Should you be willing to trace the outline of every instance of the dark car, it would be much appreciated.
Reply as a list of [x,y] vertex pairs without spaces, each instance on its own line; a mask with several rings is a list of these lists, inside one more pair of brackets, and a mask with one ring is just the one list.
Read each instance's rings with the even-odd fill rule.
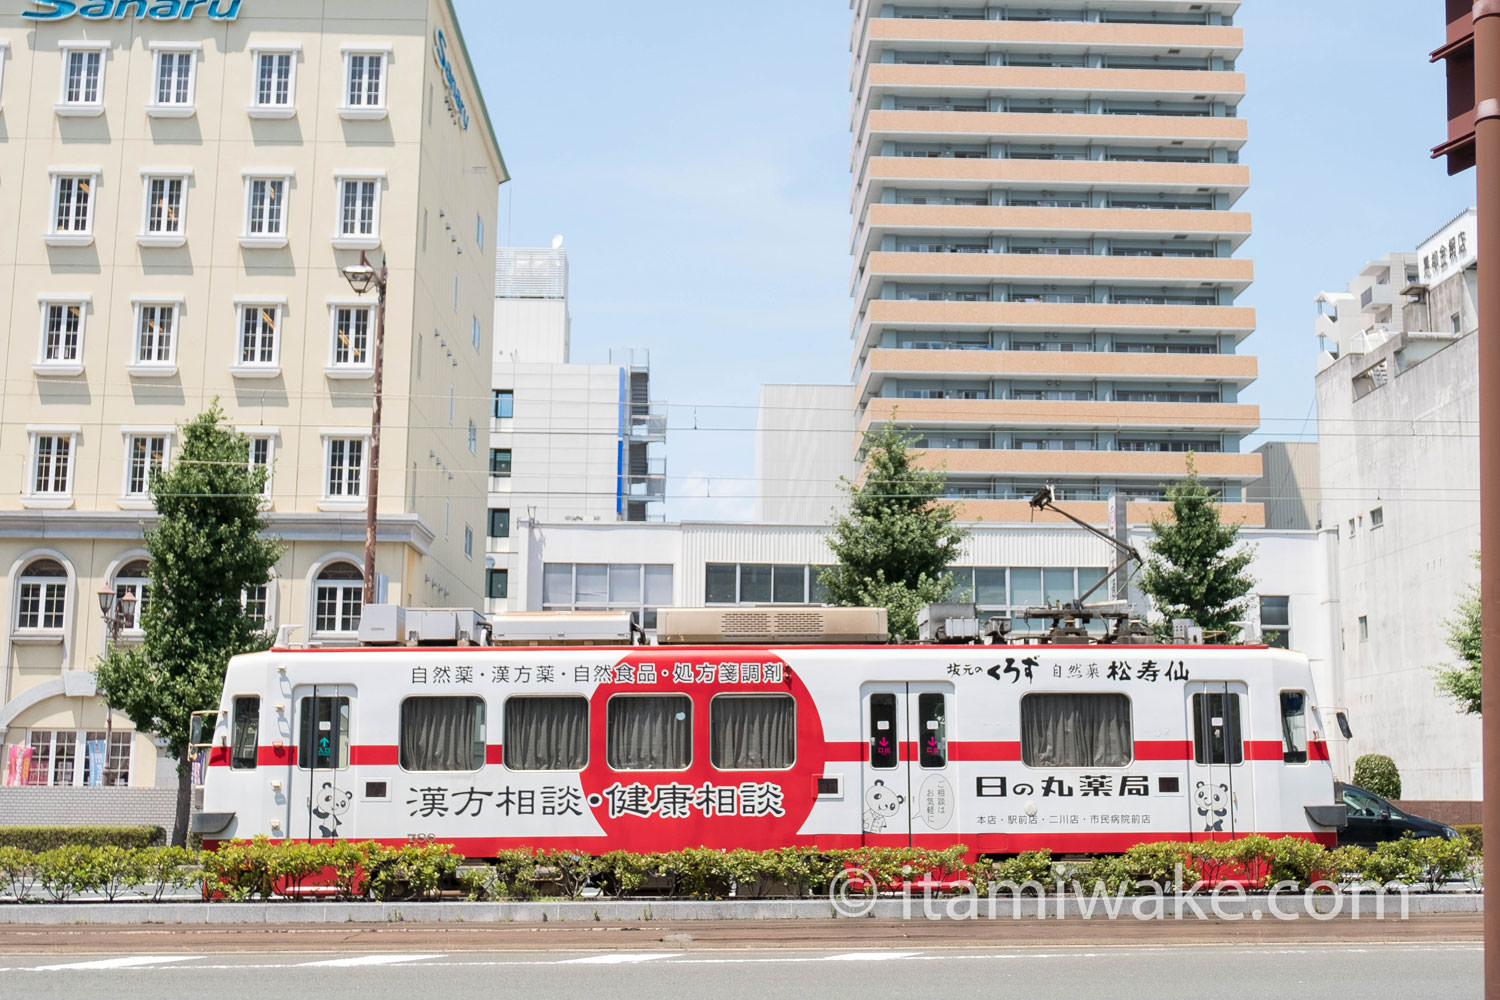
[[1356,845],[1373,849],[1378,843],[1400,839],[1407,834],[1417,838],[1438,837],[1449,839],[1459,836],[1453,828],[1433,820],[1405,813],[1380,796],[1361,787],[1349,784],[1336,783],[1336,796],[1347,808],[1347,823],[1338,833],[1339,846]]

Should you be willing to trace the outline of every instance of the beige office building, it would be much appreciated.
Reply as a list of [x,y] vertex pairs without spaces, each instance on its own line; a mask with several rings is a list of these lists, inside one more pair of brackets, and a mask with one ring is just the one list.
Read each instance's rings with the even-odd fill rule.
[[1244,502],[1243,487],[1260,475],[1260,456],[1241,453],[1241,440],[1257,428],[1259,408],[1239,402],[1239,394],[1256,376],[1256,358],[1236,352],[1254,325],[1253,311],[1234,304],[1253,276],[1251,262],[1232,256],[1251,233],[1249,214],[1233,211],[1250,178],[1239,161],[1248,123],[1236,114],[1246,83],[1235,69],[1243,34],[1232,22],[1239,0],[952,0],[940,6],[852,0],[853,361],[857,431],[892,421],[914,428],[929,464],[944,467],[963,520],[1029,520],[1028,499],[1047,482],[1074,513],[1101,523],[1111,494],[1127,498],[1130,521],[1145,521],[1161,512],[1163,484],[1181,476],[1190,450],[1200,473],[1226,500],[1226,516],[1259,525],[1261,505]]
[[[360,613],[377,315],[375,290],[357,296],[339,271],[365,255],[387,267],[377,595],[407,605],[479,606],[483,598],[486,448],[497,188],[507,174],[450,0],[200,0],[80,4],[0,0],[0,315],[5,386],[0,402],[0,450],[16,478],[0,505],[0,593],[6,618],[0,657],[0,730],[10,782],[36,786],[153,785],[155,748],[117,713],[104,768],[87,758],[108,727],[89,672],[107,639],[98,596],[149,588],[141,528],[151,520],[150,479],[174,461],[181,423],[217,402],[251,441],[247,460],[270,467],[265,503],[272,530],[289,544],[269,587],[246,598],[296,641],[338,645],[354,638]],[[120,641],[139,639],[129,621]]]

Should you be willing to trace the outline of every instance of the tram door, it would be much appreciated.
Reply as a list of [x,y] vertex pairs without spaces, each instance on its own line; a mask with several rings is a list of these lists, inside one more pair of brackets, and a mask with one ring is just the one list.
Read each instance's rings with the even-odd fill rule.
[[862,767],[862,827],[864,843],[886,845],[937,835],[953,835],[959,828],[955,776],[951,769],[949,747],[953,701],[953,687],[947,683],[913,682],[865,685],[861,690],[861,711],[866,745]]
[[349,768],[351,720],[356,699],[354,687],[347,685],[300,686],[293,691],[296,716],[296,753],[289,784],[288,807],[290,813],[288,827],[290,839],[324,840],[341,838],[354,828],[355,781]]
[[1253,832],[1253,792],[1249,769],[1245,765],[1247,688],[1243,682],[1203,681],[1186,684],[1188,730],[1191,735],[1191,758],[1188,765],[1188,789],[1189,829],[1194,840],[1226,840]]

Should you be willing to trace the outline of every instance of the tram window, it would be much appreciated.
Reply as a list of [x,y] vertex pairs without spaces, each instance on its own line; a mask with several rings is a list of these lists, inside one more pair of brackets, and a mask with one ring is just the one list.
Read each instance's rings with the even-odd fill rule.
[[1121,767],[1130,764],[1133,754],[1131,703],[1126,696],[1118,694],[1028,694],[1021,699],[1021,744],[1023,763],[1030,767]]
[[399,740],[399,760],[401,768],[406,771],[431,772],[476,771],[485,764],[486,717],[484,700],[476,697],[412,697],[402,701]]
[[691,762],[692,705],[687,696],[617,696],[608,701],[606,719],[606,755],[608,767],[617,770],[679,770],[687,768]]
[[234,698],[231,738],[231,769],[254,769],[257,765],[260,698],[256,696],[238,696]]
[[514,770],[579,770],[587,766],[589,727],[588,701],[581,697],[513,697],[506,700],[502,743],[505,767]]
[[1193,694],[1194,742],[1194,759],[1197,764],[1239,764],[1243,762],[1243,746],[1241,738],[1239,695],[1234,693],[1210,692]]
[[1280,695],[1283,744],[1283,758],[1285,763],[1306,763],[1308,759],[1308,751],[1306,709],[1306,696],[1304,691],[1282,691]]
[[710,759],[714,767],[723,770],[781,770],[794,766],[796,753],[795,699],[787,695],[718,696],[710,703]]
[[945,696],[940,693],[923,693],[918,695],[918,717],[919,763],[922,768],[941,768],[947,765],[947,746]]
[[300,698],[299,713],[300,717],[298,767],[302,769],[346,769],[349,763],[348,739],[349,731],[349,699],[345,697],[324,696]]
[[896,696],[891,693],[875,693],[870,696],[869,710],[870,716],[870,764],[873,769],[895,769],[898,763],[896,715]]

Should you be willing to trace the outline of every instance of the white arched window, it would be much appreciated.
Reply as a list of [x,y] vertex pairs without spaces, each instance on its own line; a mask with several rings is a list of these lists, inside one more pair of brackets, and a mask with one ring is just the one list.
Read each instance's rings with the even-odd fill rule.
[[314,632],[318,634],[352,634],[358,631],[362,608],[363,580],[361,568],[350,562],[336,561],[330,563],[319,572],[315,582]]
[[[123,612],[128,608],[122,627],[126,630],[139,630],[141,626],[141,616],[146,604],[149,600],[151,587],[148,560],[142,558],[132,560],[120,567],[116,574],[113,588],[117,607]],[[123,599],[127,594],[135,598],[132,603],[124,603]]]
[[63,565],[56,560],[48,558],[39,558],[28,564],[21,573],[18,583],[15,626],[17,630],[61,632],[64,628],[67,606],[68,574]]

